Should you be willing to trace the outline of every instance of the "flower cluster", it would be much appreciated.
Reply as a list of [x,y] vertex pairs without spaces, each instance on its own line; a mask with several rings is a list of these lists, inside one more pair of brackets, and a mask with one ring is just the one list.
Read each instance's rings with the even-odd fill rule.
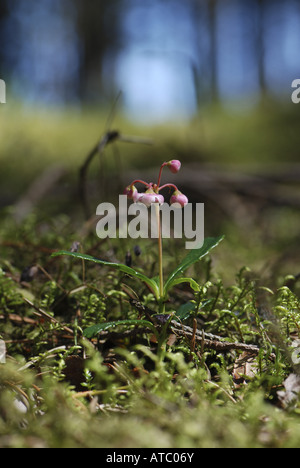
[[[181,166],[181,162],[178,160],[171,160],[162,164],[160,170],[157,184],[152,183],[148,183],[142,180],[137,179],[127,186],[124,193],[126,194],[128,198],[133,200],[135,202],[139,202],[149,206],[154,203],[158,203],[160,205],[164,203],[164,197],[159,193],[162,188],[169,187],[175,190],[170,199],[170,204],[176,206],[180,208],[184,207],[188,202],[188,198],[182,193],[178,189],[174,184],[168,183],[160,186],[160,181],[163,168],[167,166],[171,172],[175,174],[180,170]],[[138,192],[137,188],[135,186],[138,182],[146,186],[146,191],[142,193]]]

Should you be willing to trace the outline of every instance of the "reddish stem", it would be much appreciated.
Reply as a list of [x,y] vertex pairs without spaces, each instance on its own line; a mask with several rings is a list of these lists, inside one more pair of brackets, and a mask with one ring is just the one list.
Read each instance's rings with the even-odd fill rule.
[[157,186],[159,190],[160,179],[161,181],[161,176],[163,168],[163,167],[167,165],[167,162],[165,162],[161,165],[158,179]]
[[149,184],[142,180],[136,179],[138,180],[135,180],[130,184],[133,185],[136,183],[141,183],[148,187],[152,185],[153,184]]
[[177,186],[171,183],[167,183],[167,184],[162,185],[164,186],[159,187],[159,191],[160,190],[166,187],[172,187],[176,190],[178,190]]

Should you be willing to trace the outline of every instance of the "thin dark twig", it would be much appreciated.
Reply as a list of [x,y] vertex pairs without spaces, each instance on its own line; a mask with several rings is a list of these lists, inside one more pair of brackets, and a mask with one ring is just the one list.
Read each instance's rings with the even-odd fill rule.
[[[255,345],[236,342],[227,342],[223,337],[205,332],[201,329],[189,327],[175,320],[170,320],[170,331],[177,336],[183,337],[191,341],[200,343],[202,347],[215,350],[220,352],[224,352],[232,350],[237,350],[246,351],[258,355],[261,348]],[[164,316],[158,315],[153,311],[136,300],[130,300],[130,303],[140,312],[145,314],[153,323],[160,324],[161,320]],[[166,319],[170,319],[170,315],[165,314]],[[270,358],[274,358],[274,353],[270,354]]]
[[79,171],[79,193],[80,199],[83,205],[85,215],[88,220],[90,216],[87,199],[86,190],[86,182],[87,170],[93,159],[99,152],[100,156],[106,146],[106,145],[115,140],[119,137],[119,131],[110,131],[105,133],[99,143],[97,143],[87,156],[84,162]]
[[97,154],[101,155],[107,145],[116,141],[126,142],[131,143],[137,143],[149,145],[153,144],[152,140],[147,138],[132,136],[128,136],[122,135],[116,130],[112,130],[105,133],[101,139],[99,143],[97,143],[87,156],[79,171],[79,195],[83,206],[84,212],[86,219],[89,219],[91,214],[89,208],[87,199],[86,186],[87,172],[90,165],[92,161]]
[[62,327],[63,330],[72,335],[74,334],[74,331],[68,327],[64,325],[63,325],[57,320],[45,311],[42,309],[36,306],[33,302],[28,299],[24,297],[23,300],[34,309],[34,314],[40,317],[42,316],[43,317],[47,320],[58,325]]

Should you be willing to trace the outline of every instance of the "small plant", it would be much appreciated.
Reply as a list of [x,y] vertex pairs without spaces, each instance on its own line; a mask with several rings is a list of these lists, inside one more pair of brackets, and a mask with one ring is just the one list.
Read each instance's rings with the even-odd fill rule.
[[[180,209],[187,205],[189,199],[172,183],[167,183],[160,186],[162,171],[164,167],[168,167],[172,173],[176,173],[180,170],[181,164],[177,159],[162,163],[160,169],[157,183],[152,182],[148,183],[139,179],[135,180],[125,188],[125,195],[135,203],[141,203],[149,207],[153,205],[155,206],[157,222],[158,236],[158,247],[159,269],[158,276],[150,278],[143,273],[124,264],[105,261],[99,259],[79,252],[61,251],[54,253],[53,256],[67,255],[79,259],[93,262],[114,268],[142,281],[146,284],[153,294],[158,304],[159,310],[159,314],[165,314],[165,305],[171,288],[181,283],[188,283],[193,290],[198,293],[201,290],[199,284],[191,277],[182,275],[189,267],[209,253],[211,249],[218,245],[224,236],[213,238],[205,238],[203,244],[198,248],[192,249],[174,270],[164,280],[163,265],[163,255],[160,211],[159,206],[164,203],[164,198],[160,191],[167,187],[173,190],[173,194],[170,198],[170,204]],[[144,320],[123,320],[106,323],[103,323],[87,328],[84,333],[86,337],[91,337],[103,330],[115,325],[134,325],[138,322],[141,325],[146,325],[157,334],[156,329],[151,322]],[[143,184],[146,188],[145,192],[139,192],[136,187],[136,184]]]
[[[156,296],[160,305],[160,311],[162,314],[163,302],[165,299],[166,292],[164,288],[163,275],[163,265],[162,242],[160,215],[159,206],[164,203],[164,197],[158,192],[166,187],[173,187],[174,192],[170,200],[171,205],[179,206],[181,208],[188,204],[188,198],[178,190],[178,188],[173,184],[168,183],[160,186],[162,171],[165,166],[169,167],[169,168],[172,173],[176,173],[180,170],[181,164],[179,160],[171,160],[171,161],[163,163],[160,168],[157,184],[144,182],[143,180],[134,180],[125,190],[127,197],[135,202],[139,202],[144,204],[147,206],[155,205],[156,216],[157,220],[158,236],[159,267],[159,276],[158,293]],[[139,193],[134,185],[137,183],[141,183],[147,187],[146,193]]]

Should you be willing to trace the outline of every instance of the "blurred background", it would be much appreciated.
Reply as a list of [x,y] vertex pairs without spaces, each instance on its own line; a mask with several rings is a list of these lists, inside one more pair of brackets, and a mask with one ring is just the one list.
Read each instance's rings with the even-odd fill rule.
[[87,172],[87,190],[92,214],[101,200],[109,201],[137,174],[142,178],[150,177],[162,161],[174,158],[182,159],[183,169],[177,183],[193,201],[206,202],[207,235],[220,232],[222,222],[238,229],[230,237],[235,242],[244,235],[246,253],[250,256],[251,246],[261,245],[262,252],[267,242],[276,242],[277,251],[293,244],[292,257],[298,244],[300,195],[299,191],[300,107],[291,101],[292,81],[300,76],[300,0],[88,0],[0,0],[0,78],[6,82],[6,104],[0,104],[0,206],[4,213],[14,213],[16,221],[22,220],[37,206],[44,213],[77,213],[80,219],[84,219],[78,187],[78,173],[90,152],[107,131],[116,130],[130,139],[125,143],[118,138],[92,159]]
[[192,117],[206,104],[219,101],[231,107],[235,105],[244,110],[254,107],[260,98],[266,94],[278,99],[288,100],[291,93],[291,81],[299,75],[300,22],[300,5],[298,0],[167,0],[114,0],[109,2],[101,0],[86,2],[82,0],[2,0],[0,8],[0,36],[1,42],[0,57],[2,79],[6,79],[8,86],[8,103],[14,99],[29,104],[48,106],[81,106],[88,103],[107,106],[120,89],[124,94],[123,107],[128,117],[147,124]]

